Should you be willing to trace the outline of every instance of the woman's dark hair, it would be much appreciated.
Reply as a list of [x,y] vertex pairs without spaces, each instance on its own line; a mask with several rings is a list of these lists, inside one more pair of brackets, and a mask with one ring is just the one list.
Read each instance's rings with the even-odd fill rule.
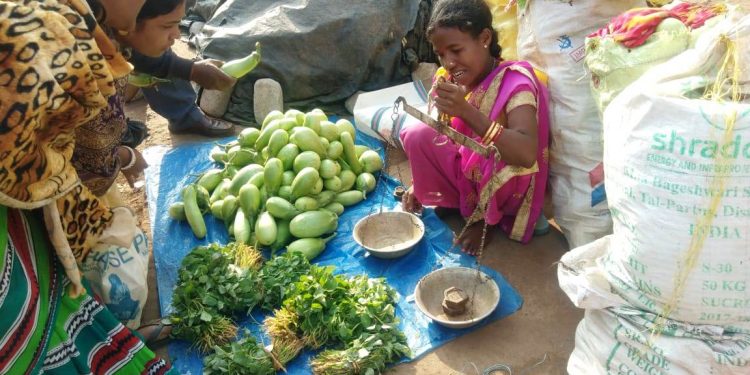
[[454,27],[464,32],[470,33],[473,37],[477,38],[484,29],[489,29],[492,36],[489,48],[490,53],[494,58],[499,58],[501,53],[501,49],[498,43],[498,37],[497,33],[492,26],[492,15],[488,5],[482,0],[439,0],[433,10],[427,29],[427,36],[431,35],[437,27]]
[[[88,4],[92,11],[92,13],[97,22],[101,23],[102,22],[106,19],[106,12],[104,8],[98,1],[94,0],[87,0],[87,4]],[[94,28],[90,26],[89,26],[92,30]]]
[[186,0],[146,0],[137,17],[137,22],[139,22],[154,18],[171,13],[171,12]]

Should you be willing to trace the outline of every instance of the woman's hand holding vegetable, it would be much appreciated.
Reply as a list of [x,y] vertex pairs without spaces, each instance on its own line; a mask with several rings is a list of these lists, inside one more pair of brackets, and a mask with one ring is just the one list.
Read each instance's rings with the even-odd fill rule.
[[434,99],[435,105],[441,113],[454,117],[460,117],[472,128],[477,135],[483,135],[489,127],[490,123],[489,119],[476,108],[466,101],[467,92],[465,87],[457,84],[445,82],[438,83],[435,91],[437,95]]
[[462,86],[453,83],[445,82],[441,82],[437,84],[435,91],[437,95],[434,99],[435,105],[441,113],[444,113],[453,117],[458,117],[465,118],[468,112],[476,109],[465,100],[467,93],[466,89]]
[[220,68],[224,63],[221,61],[213,59],[204,59],[193,64],[190,79],[198,84],[205,89],[216,90],[228,90],[235,84],[237,80],[223,72]]

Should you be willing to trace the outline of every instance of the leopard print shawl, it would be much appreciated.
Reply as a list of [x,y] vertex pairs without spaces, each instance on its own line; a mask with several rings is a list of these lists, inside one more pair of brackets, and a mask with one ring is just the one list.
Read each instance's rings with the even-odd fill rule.
[[74,284],[80,279],[75,262],[81,262],[113,218],[110,209],[82,185],[71,161],[74,149],[76,128],[96,116],[108,103],[108,97],[115,93],[114,80],[126,75],[131,68],[96,22],[88,6],[80,0],[0,0],[0,204],[21,209],[45,208],[45,221],[49,230],[58,255]]

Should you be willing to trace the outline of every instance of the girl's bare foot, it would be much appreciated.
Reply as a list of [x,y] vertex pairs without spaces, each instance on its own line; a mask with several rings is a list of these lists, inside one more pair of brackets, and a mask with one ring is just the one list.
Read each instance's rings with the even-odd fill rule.
[[[457,243],[462,247],[462,251],[470,255],[478,255],[482,244],[482,239],[485,222],[482,220],[470,225],[464,232],[462,236],[457,239]],[[494,226],[489,226],[488,225],[484,242],[485,249],[492,240],[494,236]]]

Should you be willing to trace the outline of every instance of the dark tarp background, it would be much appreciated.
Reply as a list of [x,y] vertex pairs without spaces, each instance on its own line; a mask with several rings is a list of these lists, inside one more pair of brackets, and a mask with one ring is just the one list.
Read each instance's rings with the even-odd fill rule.
[[286,106],[303,110],[319,107],[329,112],[343,112],[343,101],[360,90],[371,91],[409,81],[410,69],[402,60],[402,40],[414,27],[421,1],[417,0],[373,0],[369,1],[325,0],[290,0],[280,1],[258,0],[195,0],[190,13],[208,19],[201,32],[192,39],[202,56],[226,61],[242,57],[254,50],[255,41],[262,43],[262,64],[239,82],[234,91],[225,118],[245,124],[253,120],[253,85],[258,78],[272,78],[281,84]]

